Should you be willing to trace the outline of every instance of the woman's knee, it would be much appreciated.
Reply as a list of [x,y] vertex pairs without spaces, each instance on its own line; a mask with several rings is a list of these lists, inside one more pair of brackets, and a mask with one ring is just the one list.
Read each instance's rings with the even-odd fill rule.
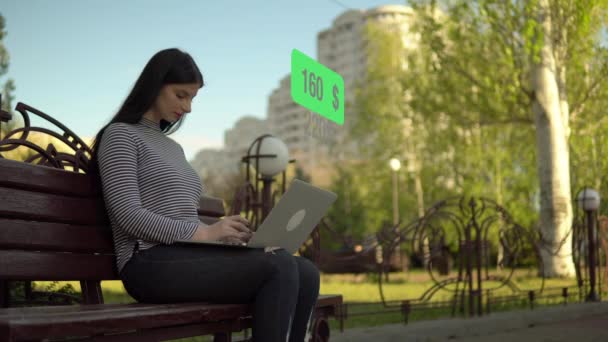
[[295,257],[298,267],[300,282],[301,284],[311,288],[315,288],[318,289],[320,285],[320,273],[316,265],[309,260],[303,257]]
[[284,279],[285,277],[292,278],[297,278],[298,274],[298,266],[294,256],[283,249],[270,252],[269,257],[275,273],[281,275]]

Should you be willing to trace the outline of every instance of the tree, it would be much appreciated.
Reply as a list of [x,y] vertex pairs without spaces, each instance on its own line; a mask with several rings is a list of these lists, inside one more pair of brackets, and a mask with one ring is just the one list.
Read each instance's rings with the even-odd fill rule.
[[307,182],[311,182],[311,178],[301,167],[297,166],[295,168],[294,178]]
[[[385,165],[390,157],[398,157],[404,165],[400,172],[406,181],[400,188],[400,209],[402,221],[407,222],[421,216],[425,209],[439,200],[456,195],[484,196],[496,199],[499,204],[508,203],[515,212],[519,222],[530,223],[529,213],[534,195],[532,180],[535,174],[534,168],[531,176],[527,171],[534,155],[530,151],[533,139],[533,129],[489,125],[474,116],[463,124],[458,117],[443,107],[450,102],[435,99],[442,96],[463,96],[451,87],[455,81],[446,78],[452,75],[436,74],[436,65],[428,62],[433,60],[433,49],[427,46],[406,46],[403,42],[416,41],[414,37],[403,37],[403,33],[389,30],[370,21],[365,30],[368,66],[367,72],[357,91],[356,104],[359,119],[352,131],[352,139],[366,141],[363,147],[363,155],[369,164]],[[457,249],[456,233],[446,242]],[[498,235],[494,232],[489,238],[497,246]],[[387,209],[391,205],[390,198],[381,204]],[[511,141],[526,142],[518,146],[511,146]],[[363,177],[362,182],[366,183],[375,178]],[[389,187],[385,191],[393,190]]]
[[[608,105],[608,88],[599,84],[591,84],[592,80],[589,76],[579,78],[575,78],[578,82],[583,82],[593,90],[586,95],[588,99],[585,103],[584,110],[577,111],[571,125],[570,149],[571,155],[572,192],[575,196],[583,187],[591,187],[598,190],[600,194],[608,194],[608,159],[604,157],[608,154],[608,118],[605,113]],[[599,57],[583,68],[585,76],[596,73],[605,74],[605,70],[601,68],[606,66],[601,62],[608,59],[608,50],[604,47],[597,50]],[[602,201],[600,211],[606,215],[608,206],[605,201]]]
[[[0,80],[8,71],[10,56],[3,42],[4,38],[7,34],[5,30],[5,18],[0,14]],[[12,93],[15,89],[15,85],[13,79],[8,79],[0,86],[2,97],[2,104],[1,109],[12,114],[12,103],[14,99]],[[0,136],[3,135],[15,126],[15,120],[11,120],[8,125],[4,123],[1,124]]]
[[573,276],[574,270],[570,254],[570,232],[572,221],[571,188],[570,183],[569,142],[571,126],[597,98],[597,94],[606,87],[606,58],[601,59],[600,33],[605,21],[606,1],[528,0],[498,1],[492,0],[426,1],[413,1],[419,21],[420,44],[428,53],[430,68],[425,69],[435,74],[437,89],[434,94],[426,94],[413,90],[419,109],[424,108],[449,117],[451,123],[464,127],[475,125],[519,125],[532,127],[535,132],[536,171],[538,177],[540,227],[546,249],[542,248],[546,276]]

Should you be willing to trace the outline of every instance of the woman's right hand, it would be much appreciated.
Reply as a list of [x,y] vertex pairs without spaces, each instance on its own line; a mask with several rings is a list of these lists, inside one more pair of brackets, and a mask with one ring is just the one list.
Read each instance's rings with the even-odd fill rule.
[[227,216],[223,219],[209,226],[204,226],[200,225],[191,239],[193,241],[220,241],[230,243],[236,243],[240,244],[245,243],[251,238],[252,234],[251,230],[249,228],[249,221],[239,215],[234,215],[232,216]]

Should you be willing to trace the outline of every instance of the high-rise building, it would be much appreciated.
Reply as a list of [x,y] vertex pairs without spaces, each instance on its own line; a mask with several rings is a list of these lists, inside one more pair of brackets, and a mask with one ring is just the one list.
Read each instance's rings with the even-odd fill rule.
[[227,130],[224,134],[224,147],[219,149],[204,149],[199,151],[190,163],[202,179],[206,181],[205,186],[209,188],[209,193],[217,195],[221,190],[222,184],[228,182],[232,182],[232,177],[239,172],[241,165],[241,158],[246,155],[249,147],[254,140],[261,135],[270,133],[270,127],[267,120],[261,119],[251,116],[244,116],[237,121],[232,128]]
[[[351,158],[357,155],[358,145],[356,141],[348,141],[345,136],[357,115],[350,105],[346,105],[344,126],[339,126],[327,120],[324,129],[312,129],[311,118],[315,114],[292,101],[290,87],[290,74],[280,80],[279,86],[271,94],[268,101],[268,118],[273,133],[285,141],[293,157],[297,158],[297,164],[312,177],[313,183],[326,184],[330,181],[329,167],[336,159]],[[388,5],[366,10],[348,10],[334,20],[331,27],[320,32],[317,37],[317,61],[343,76],[345,87],[345,102],[352,104],[354,100],[356,82],[364,79],[367,68],[367,62],[364,37],[364,28],[368,22],[373,21],[390,30],[398,31],[402,36],[405,46],[411,46],[414,42],[409,33],[409,25],[413,12],[410,7],[399,5]]]
[[247,154],[247,150],[255,139],[260,136],[271,132],[271,128],[267,120],[251,116],[244,116],[237,121],[231,129],[227,130],[224,134],[224,144],[226,153],[229,160],[233,161],[233,164],[229,171],[238,171],[241,164],[241,157]]
[[312,150],[314,141],[313,137],[307,131],[311,114],[310,111],[292,101],[291,94],[291,79],[289,74],[281,79],[279,87],[274,90],[269,97],[267,118],[272,134],[283,140],[288,147],[291,158],[295,158],[299,166],[308,166],[314,161],[312,157],[315,153]]

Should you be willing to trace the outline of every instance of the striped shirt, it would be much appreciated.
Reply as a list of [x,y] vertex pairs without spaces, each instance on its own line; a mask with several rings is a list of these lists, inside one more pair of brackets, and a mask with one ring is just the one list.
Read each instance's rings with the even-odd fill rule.
[[186,159],[182,148],[179,144],[165,135],[158,124],[143,117],[138,124],[114,123],[106,128],[99,145],[98,161],[105,204],[112,228],[117,267],[120,272],[131,257],[136,247],[141,251],[159,244],[170,244],[179,239],[191,239],[200,222],[197,211],[199,200],[203,190],[200,178]]

